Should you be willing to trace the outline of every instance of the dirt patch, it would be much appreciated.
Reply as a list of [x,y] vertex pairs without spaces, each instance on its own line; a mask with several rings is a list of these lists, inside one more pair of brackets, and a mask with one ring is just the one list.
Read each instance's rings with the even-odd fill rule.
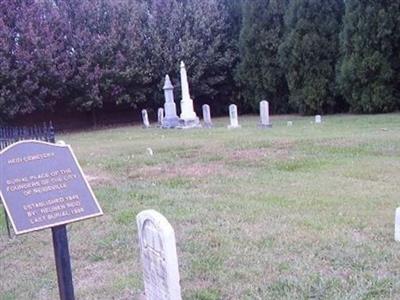
[[229,155],[229,159],[236,160],[257,161],[265,159],[286,159],[290,156],[291,152],[289,148],[283,147],[279,147],[275,148],[269,148],[251,149],[235,150]]
[[222,163],[194,163],[187,165],[172,165],[150,166],[137,169],[129,171],[128,178],[133,179],[157,179],[159,178],[168,179],[176,177],[196,178],[200,178],[207,177],[218,174],[222,174],[225,172]]
[[347,138],[339,137],[337,138],[324,138],[326,139],[316,141],[315,144],[316,146],[335,147],[341,148],[356,147],[360,145],[362,141],[357,139],[358,138]]
[[92,187],[95,186],[102,186],[106,184],[110,184],[113,183],[113,177],[109,174],[106,173],[106,172],[98,170],[91,170],[89,171],[85,171],[85,177],[86,179]]

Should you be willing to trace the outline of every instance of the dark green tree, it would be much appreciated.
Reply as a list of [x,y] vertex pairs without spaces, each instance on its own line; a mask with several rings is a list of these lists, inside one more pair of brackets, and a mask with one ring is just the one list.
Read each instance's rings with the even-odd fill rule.
[[192,97],[196,99],[196,104],[206,102],[213,106],[230,97],[234,86],[234,82],[231,73],[237,54],[235,55],[228,37],[229,29],[226,12],[222,2],[215,0],[199,0],[193,1],[171,0],[147,0],[140,3],[140,26],[138,31],[141,35],[142,47],[136,48],[136,53],[142,53],[142,62],[146,67],[143,72],[147,79],[148,83],[145,93],[147,107],[156,107],[163,104],[163,94],[162,89],[165,74],[169,74],[176,88],[175,93],[178,102],[180,93],[179,66],[181,60],[185,62],[187,68]]
[[400,0],[385,1],[365,0],[347,0],[343,30],[341,34],[341,49],[343,57],[340,70],[339,79],[341,91],[348,102],[352,111],[368,113],[392,111],[399,107],[400,89]]
[[286,31],[285,40],[280,49],[280,60],[286,71],[286,76],[289,88],[289,100],[290,104],[294,109],[303,114],[310,114],[328,112],[332,111],[335,107],[337,96],[335,87],[336,65],[339,58],[339,34],[341,27],[341,21],[344,9],[344,4],[343,0],[291,0],[288,11],[285,17]]
[[231,44],[228,38],[229,29],[227,21],[227,14],[221,2],[217,0],[198,0],[194,1],[185,1],[184,10],[183,34],[180,38],[178,57],[184,61],[187,67],[192,96],[200,102],[208,102],[213,108],[231,98],[234,88],[234,83],[230,75],[234,66],[236,57]]
[[253,110],[258,109],[258,102],[264,99],[269,100],[271,112],[287,112],[288,93],[287,86],[284,72],[280,65],[278,53],[278,49],[282,42],[284,34],[284,13],[287,7],[287,0],[244,0],[242,7],[243,11],[243,24],[241,29],[239,42],[241,61],[237,70],[237,79],[241,87],[243,95],[244,106]]

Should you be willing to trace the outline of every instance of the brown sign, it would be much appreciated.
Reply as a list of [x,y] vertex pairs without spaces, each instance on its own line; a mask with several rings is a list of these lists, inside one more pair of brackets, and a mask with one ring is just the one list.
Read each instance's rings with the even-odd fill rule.
[[103,213],[74,155],[70,146],[36,141],[22,141],[5,148],[0,154],[0,195],[16,234],[20,234],[64,224],[102,215]]

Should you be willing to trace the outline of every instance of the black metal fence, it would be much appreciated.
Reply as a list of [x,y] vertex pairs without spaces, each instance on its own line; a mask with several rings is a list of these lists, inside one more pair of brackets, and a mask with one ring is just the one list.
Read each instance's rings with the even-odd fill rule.
[[14,143],[23,140],[39,140],[49,142],[55,142],[55,137],[54,128],[51,122],[47,123],[43,123],[42,125],[36,125],[29,127],[0,127],[0,150],[1,150]]
[[[29,127],[0,127],[0,150],[1,150],[14,143],[24,140],[37,140],[54,143],[55,141],[55,131],[51,121],[48,123],[44,123],[41,125],[36,125]],[[4,210],[6,225],[9,237],[11,236],[7,214],[5,208]]]

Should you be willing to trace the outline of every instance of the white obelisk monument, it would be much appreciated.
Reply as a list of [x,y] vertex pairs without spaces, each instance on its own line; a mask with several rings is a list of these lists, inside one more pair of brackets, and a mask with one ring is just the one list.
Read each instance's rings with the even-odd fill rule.
[[180,65],[181,87],[182,93],[181,108],[180,123],[183,128],[197,127],[201,126],[198,118],[194,110],[193,101],[190,97],[189,88],[185,66],[182,60]]
[[162,128],[174,128],[178,126],[179,124],[179,119],[177,115],[175,102],[174,101],[173,86],[170,80],[169,75],[167,75],[166,74],[164,88],[163,86],[165,100],[164,107],[165,116],[162,123]]

